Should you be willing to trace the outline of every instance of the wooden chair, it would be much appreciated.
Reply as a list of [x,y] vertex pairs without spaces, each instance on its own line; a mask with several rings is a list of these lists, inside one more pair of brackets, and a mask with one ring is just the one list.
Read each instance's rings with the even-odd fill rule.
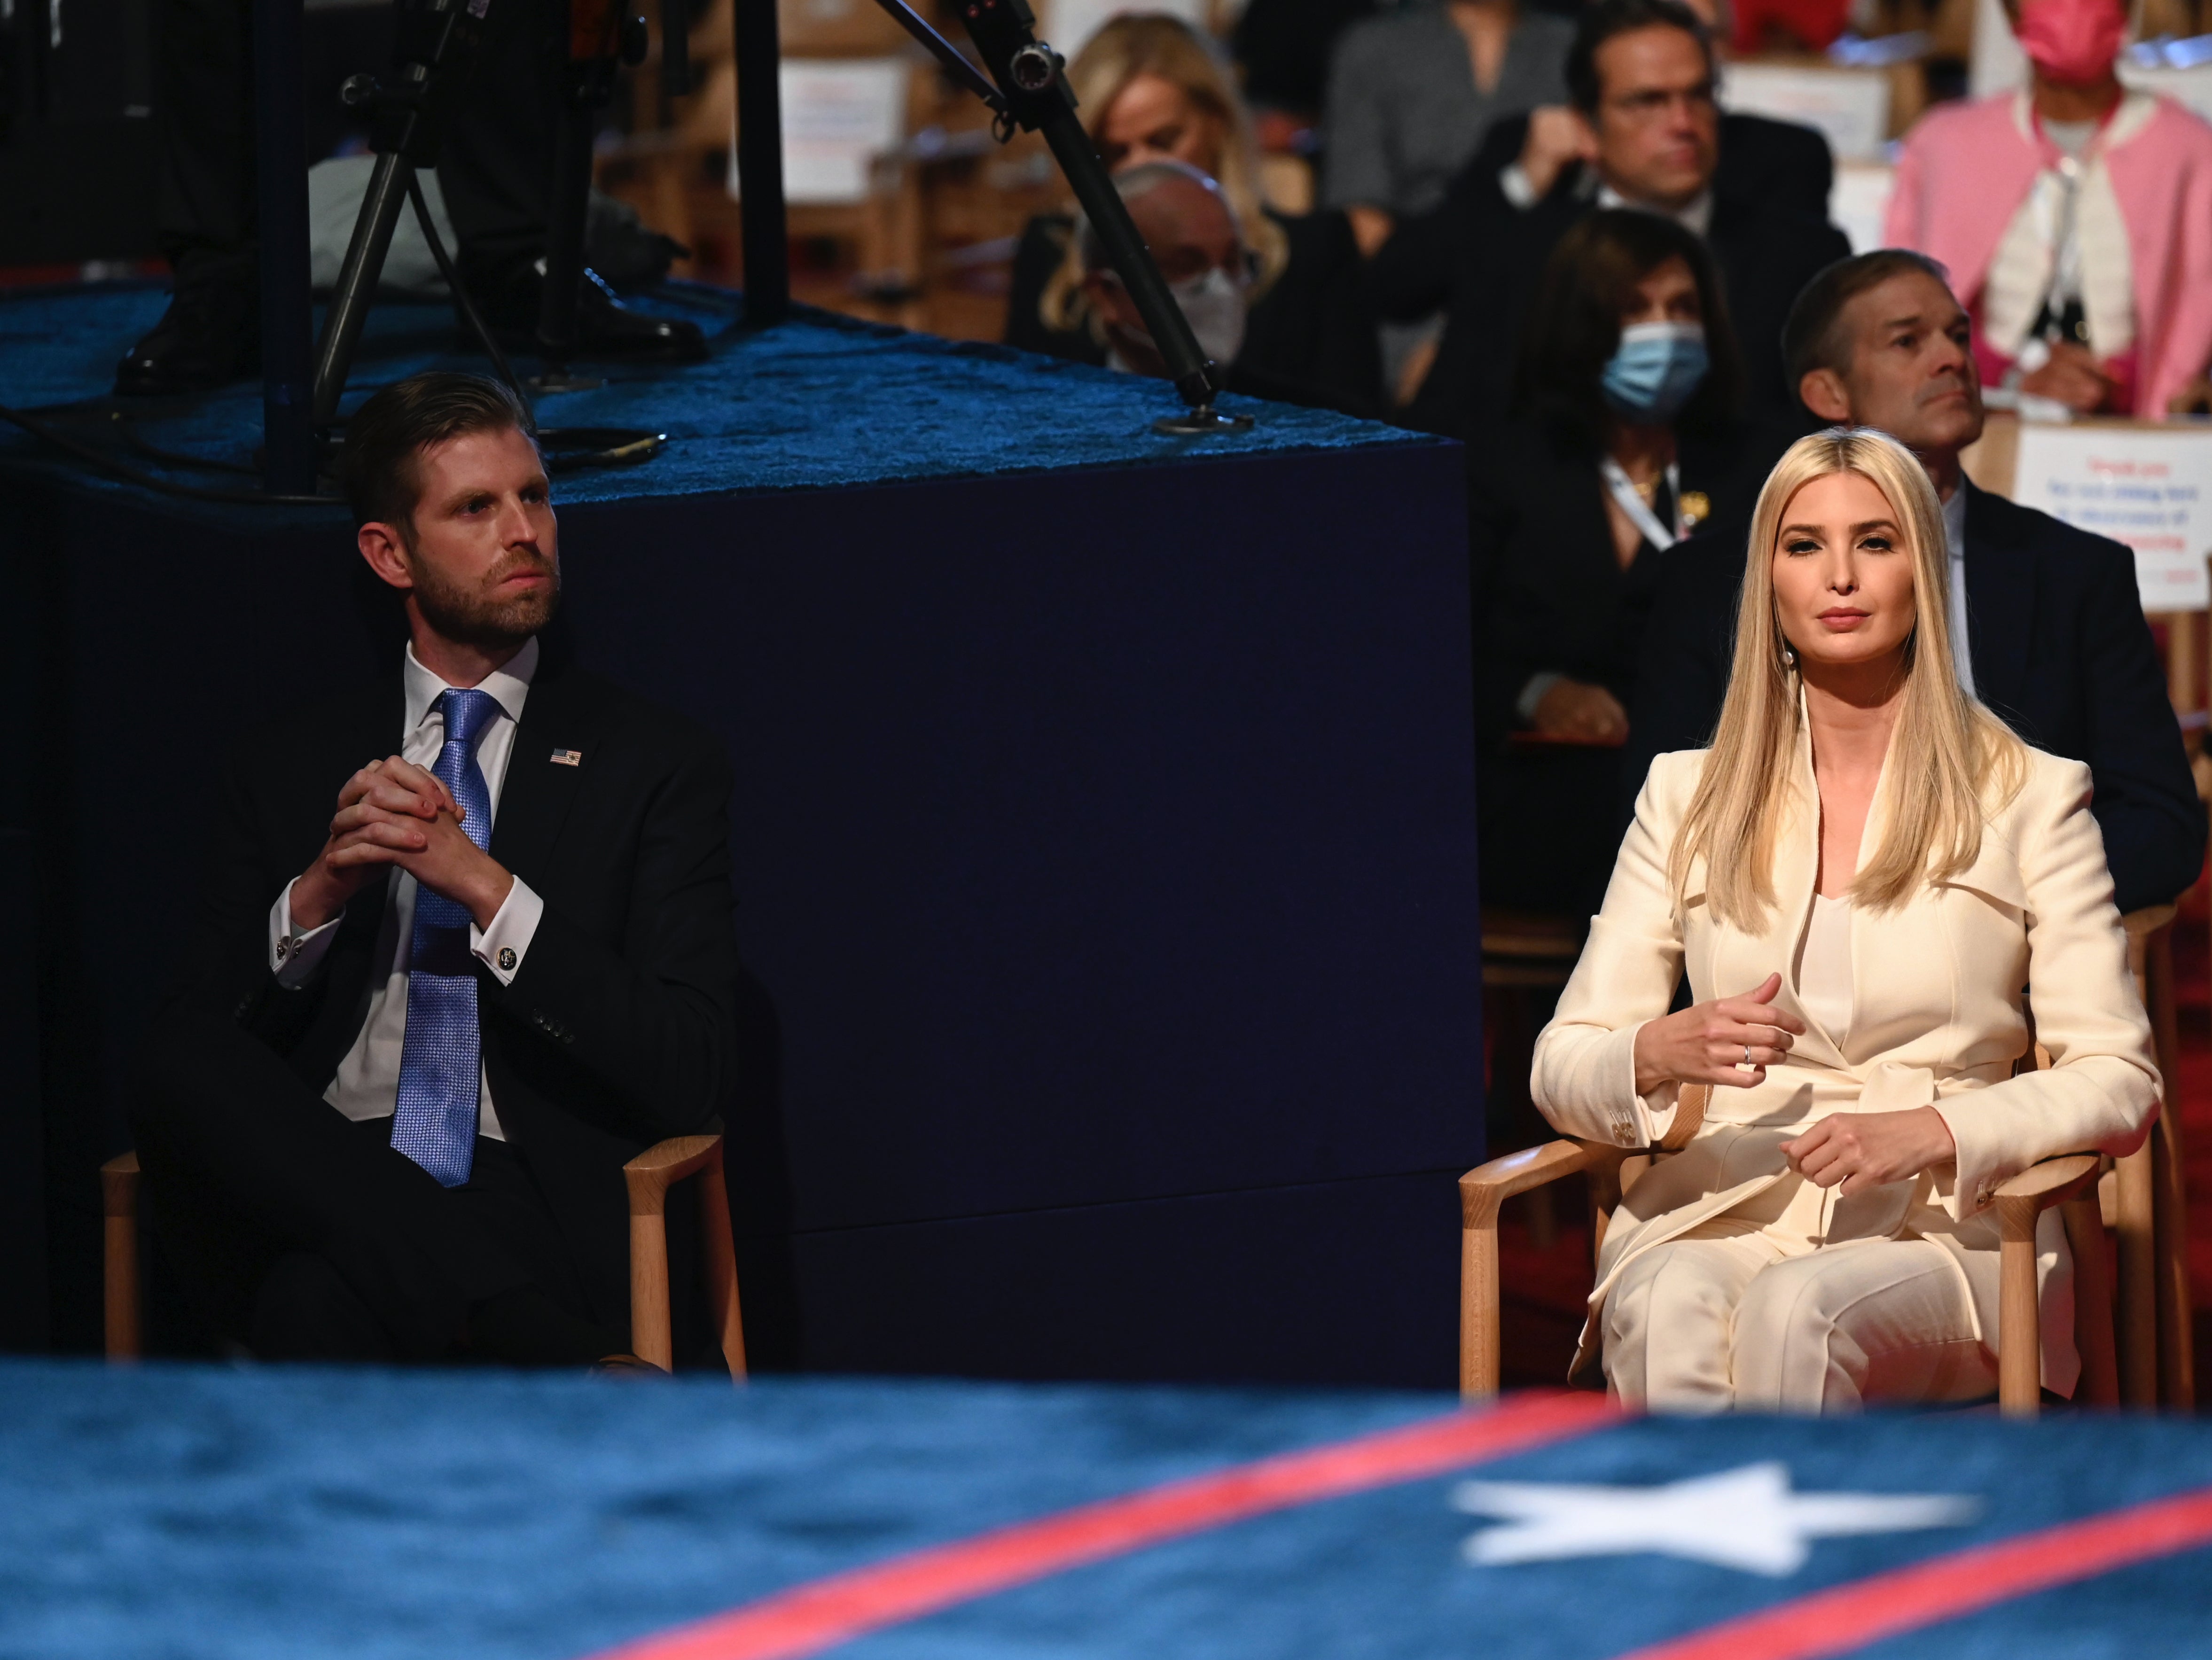
[[[724,1136],[717,1132],[665,1140],[624,1165],[630,1221],[631,1349],[639,1358],[668,1370],[673,1364],[665,1216],[667,1192],[677,1182],[696,1176],[700,1184],[702,1259],[720,1348],[734,1384],[744,1383],[747,1372],[732,1226],[720,1154]],[[105,1326],[106,1357],[112,1363],[134,1362],[143,1353],[137,1215],[141,1172],[135,1149],[109,1160],[100,1169],[105,1219]]]
[[[2041,1211],[2059,1206],[2075,1265],[2075,1339],[2084,1370],[2076,1398],[2091,1404],[2193,1409],[2195,1396],[2186,1259],[2186,1219],[2176,1115],[2162,1110],[2142,1148],[2114,1161],[2081,1153],[2046,1160],[2001,1184],[1994,1199],[2002,1233],[1998,1401],[2008,1415],[2033,1416],[2040,1405],[2040,1336],[2033,1237]],[[1591,1186],[1594,1258],[1620,1198],[1651,1165],[1686,1146],[1700,1126],[1711,1090],[1699,1084],[1683,1088],[1674,1121],[1657,1147],[1638,1151],[1567,1137],[1491,1160],[1459,1179],[1462,1214],[1460,1386],[1468,1400],[1489,1398],[1499,1390],[1501,1365],[1498,1219],[1504,1198],[1540,1190],[1564,1175],[1583,1172]],[[2125,917],[2131,965],[2152,1019],[2159,1063],[2171,1091],[2176,1044],[2169,942],[2174,907],[2160,906]],[[2115,1310],[2105,1264],[2106,1226],[2118,1233],[2119,1299]]]
[[[1486,906],[1481,918],[1482,982],[1486,1020],[1490,1027],[1492,1080],[1508,1079],[1515,1123],[1535,1117],[1534,1107],[1523,1099],[1534,1036],[1529,1007],[1531,991],[1555,993],[1567,983],[1582,948],[1583,927],[1571,917]],[[1541,1249],[1551,1248],[1558,1225],[1548,1186],[1529,1189],[1528,1221],[1533,1241]]]

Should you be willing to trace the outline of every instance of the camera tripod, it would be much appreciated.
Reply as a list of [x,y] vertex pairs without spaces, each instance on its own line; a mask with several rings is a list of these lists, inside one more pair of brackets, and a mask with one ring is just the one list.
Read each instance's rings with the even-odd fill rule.
[[[311,405],[313,427],[326,433],[337,422],[337,409],[401,213],[410,206],[458,310],[503,380],[527,403],[530,397],[468,294],[429,214],[419,185],[420,170],[434,167],[458,92],[479,44],[490,0],[398,0],[393,68],[387,81],[361,74],[347,81],[341,97],[371,117],[370,143],[377,155],[314,355]],[[617,62],[641,63],[647,45],[642,19],[624,16],[617,0],[572,0],[556,149],[543,296],[536,339],[544,367],[526,385],[541,394],[586,389],[602,383],[571,373],[586,260],[592,137],[598,112],[611,97]],[[600,429],[541,433],[548,441],[564,438],[633,460],[658,447],[658,435]],[[663,7],[673,35],[663,64],[664,84],[674,93],[688,88],[689,56],[672,42],[687,38],[689,26],[678,4]]]

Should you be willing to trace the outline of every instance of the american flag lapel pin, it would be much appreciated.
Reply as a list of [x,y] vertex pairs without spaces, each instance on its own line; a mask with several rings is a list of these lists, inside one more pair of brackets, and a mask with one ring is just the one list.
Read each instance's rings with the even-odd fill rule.
[[556,748],[551,753],[550,759],[552,763],[572,766],[579,766],[582,759],[582,751],[566,748]]

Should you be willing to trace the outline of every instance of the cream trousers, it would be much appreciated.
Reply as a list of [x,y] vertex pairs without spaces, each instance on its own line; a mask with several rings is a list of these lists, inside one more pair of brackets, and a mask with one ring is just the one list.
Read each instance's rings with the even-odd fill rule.
[[1848,1411],[1874,1401],[1944,1402],[1972,1399],[1995,1391],[1996,1360],[1975,1337],[1971,1301],[1958,1269],[1942,1246],[1924,1239],[1866,1239],[1792,1254],[1754,1223],[1724,1215],[1640,1255],[1626,1269],[1606,1301],[1602,1365],[1617,1394],[1632,1405],[1664,1412],[1771,1411],[1804,1413]]

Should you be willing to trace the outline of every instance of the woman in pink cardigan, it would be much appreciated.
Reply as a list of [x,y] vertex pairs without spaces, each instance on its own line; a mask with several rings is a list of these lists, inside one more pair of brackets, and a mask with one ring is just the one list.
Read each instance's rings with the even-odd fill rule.
[[2212,356],[2212,126],[2168,98],[2123,88],[2113,70],[2126,26],[2123,0],[2008,0],[2008,9],[2033,70],[2029,90],[1940,107],[1922,118],[1905,141],[1885,232],[1888,244],[1923,252],[1948,266],[1954,287],[1972,315],[1984,379],[2092,411],[2154,417],[2203,409],[2212,397],[2205,375]]

